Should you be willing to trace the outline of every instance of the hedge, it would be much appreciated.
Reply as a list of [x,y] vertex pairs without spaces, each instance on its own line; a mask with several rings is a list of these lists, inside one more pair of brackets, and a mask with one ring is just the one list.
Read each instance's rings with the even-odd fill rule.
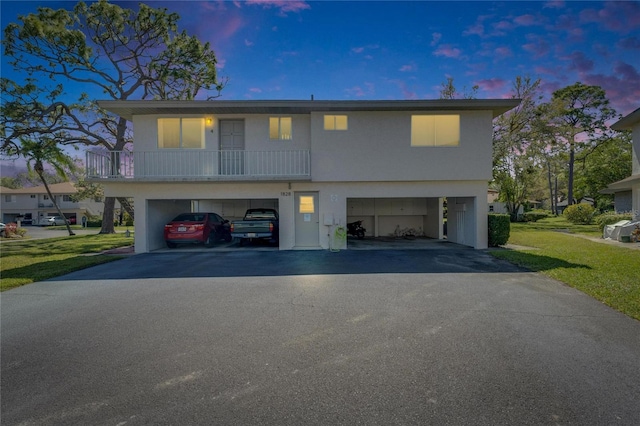
[[522,218],[523,222],[536,222],[539,220],[546,218],[550,216],[549,212],[548,212],[544,210],[534,210],[527,212],[523,213]]
[[491,247],[497,247],[506,244],[509,239],[510,233],[510,215],[506,214],[488,214],[488,245]]

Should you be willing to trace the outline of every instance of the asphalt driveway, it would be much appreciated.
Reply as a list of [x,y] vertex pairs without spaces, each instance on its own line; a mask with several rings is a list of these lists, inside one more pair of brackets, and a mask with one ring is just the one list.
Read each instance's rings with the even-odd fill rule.
[[441,250],[402,250],[322,252],[219,252],[142,254],[1,294],[1,412],[3,425],[119,425],[174,424],[272,425],[511,424],[640,424],[640,323],[612,310],[580,292],[538,274],[522,271],[483,252],[460,248]]

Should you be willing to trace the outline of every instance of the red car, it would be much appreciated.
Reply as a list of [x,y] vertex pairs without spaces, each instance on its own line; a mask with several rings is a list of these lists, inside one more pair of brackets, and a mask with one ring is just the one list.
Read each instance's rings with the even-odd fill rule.
[[209,248],[217,241],[223,240],[229,242],[233,239],[231,238],[229,221],[224,219],[216,213],[204,212],[197,212],[195,213],[184,213],[179,215],[170,222],[164,226],[164,238],[166,243],[169,248],[175,248],[177,244],[196,243],[202,243]]

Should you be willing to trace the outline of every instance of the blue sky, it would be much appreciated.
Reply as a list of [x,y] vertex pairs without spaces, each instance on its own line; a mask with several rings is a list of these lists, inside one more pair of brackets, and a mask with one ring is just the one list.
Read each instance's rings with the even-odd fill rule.
[[[498,2],[480,1],[320,1],[248,0],[244,1],[198,1],[146,2],[155,7],[165,7],[181,15],[180,27],[210,43],[219,58],[219,74],[230,79],[221,96],[226,100],[261,99],[309,99],[312,93],[316,99],[430,99],[438,97],[441,84],[451,76],[459,90],[479,85],[478,98],[500,98],[509,96],[513,80],[517,75],[541,79],[544,93],[548,96],[553,90],[578,82],[602,86],[618,113],[627,114],[640,106],[640,1],[502,1]],[[54,8],[72,8],[75,2],[45,1],[4,1],[0,3],[2,11],[2,27],[42,5]],[[12,76],[4,60],[1,74]],[[138,2],[116,2],[134,9]]]

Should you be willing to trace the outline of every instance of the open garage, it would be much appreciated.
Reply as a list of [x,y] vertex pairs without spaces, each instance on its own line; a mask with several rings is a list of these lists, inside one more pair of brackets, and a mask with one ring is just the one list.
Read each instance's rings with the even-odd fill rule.
[[362,220],[368,236],[381,237],[385,236],[400,237],[409,235],[436,238],[441,238],[440,228],[443,224],[439,213],[442,202],[440,198],[347,198],[347,223]]
[[[202,199],[197,200],[149,200],[147,205],[148,227],[148,243],[151,250],[163,249],[166,248],[163,236],[164,225],[170,221],[179,214],[187,212],[213,212],[230,221],[241,220],[244,216],[246,210],[252,208],[271,208],[279,210],[279,204],[277,199],[218,199],[214,200]],[[234,247],[239,244],[233,244]]]

